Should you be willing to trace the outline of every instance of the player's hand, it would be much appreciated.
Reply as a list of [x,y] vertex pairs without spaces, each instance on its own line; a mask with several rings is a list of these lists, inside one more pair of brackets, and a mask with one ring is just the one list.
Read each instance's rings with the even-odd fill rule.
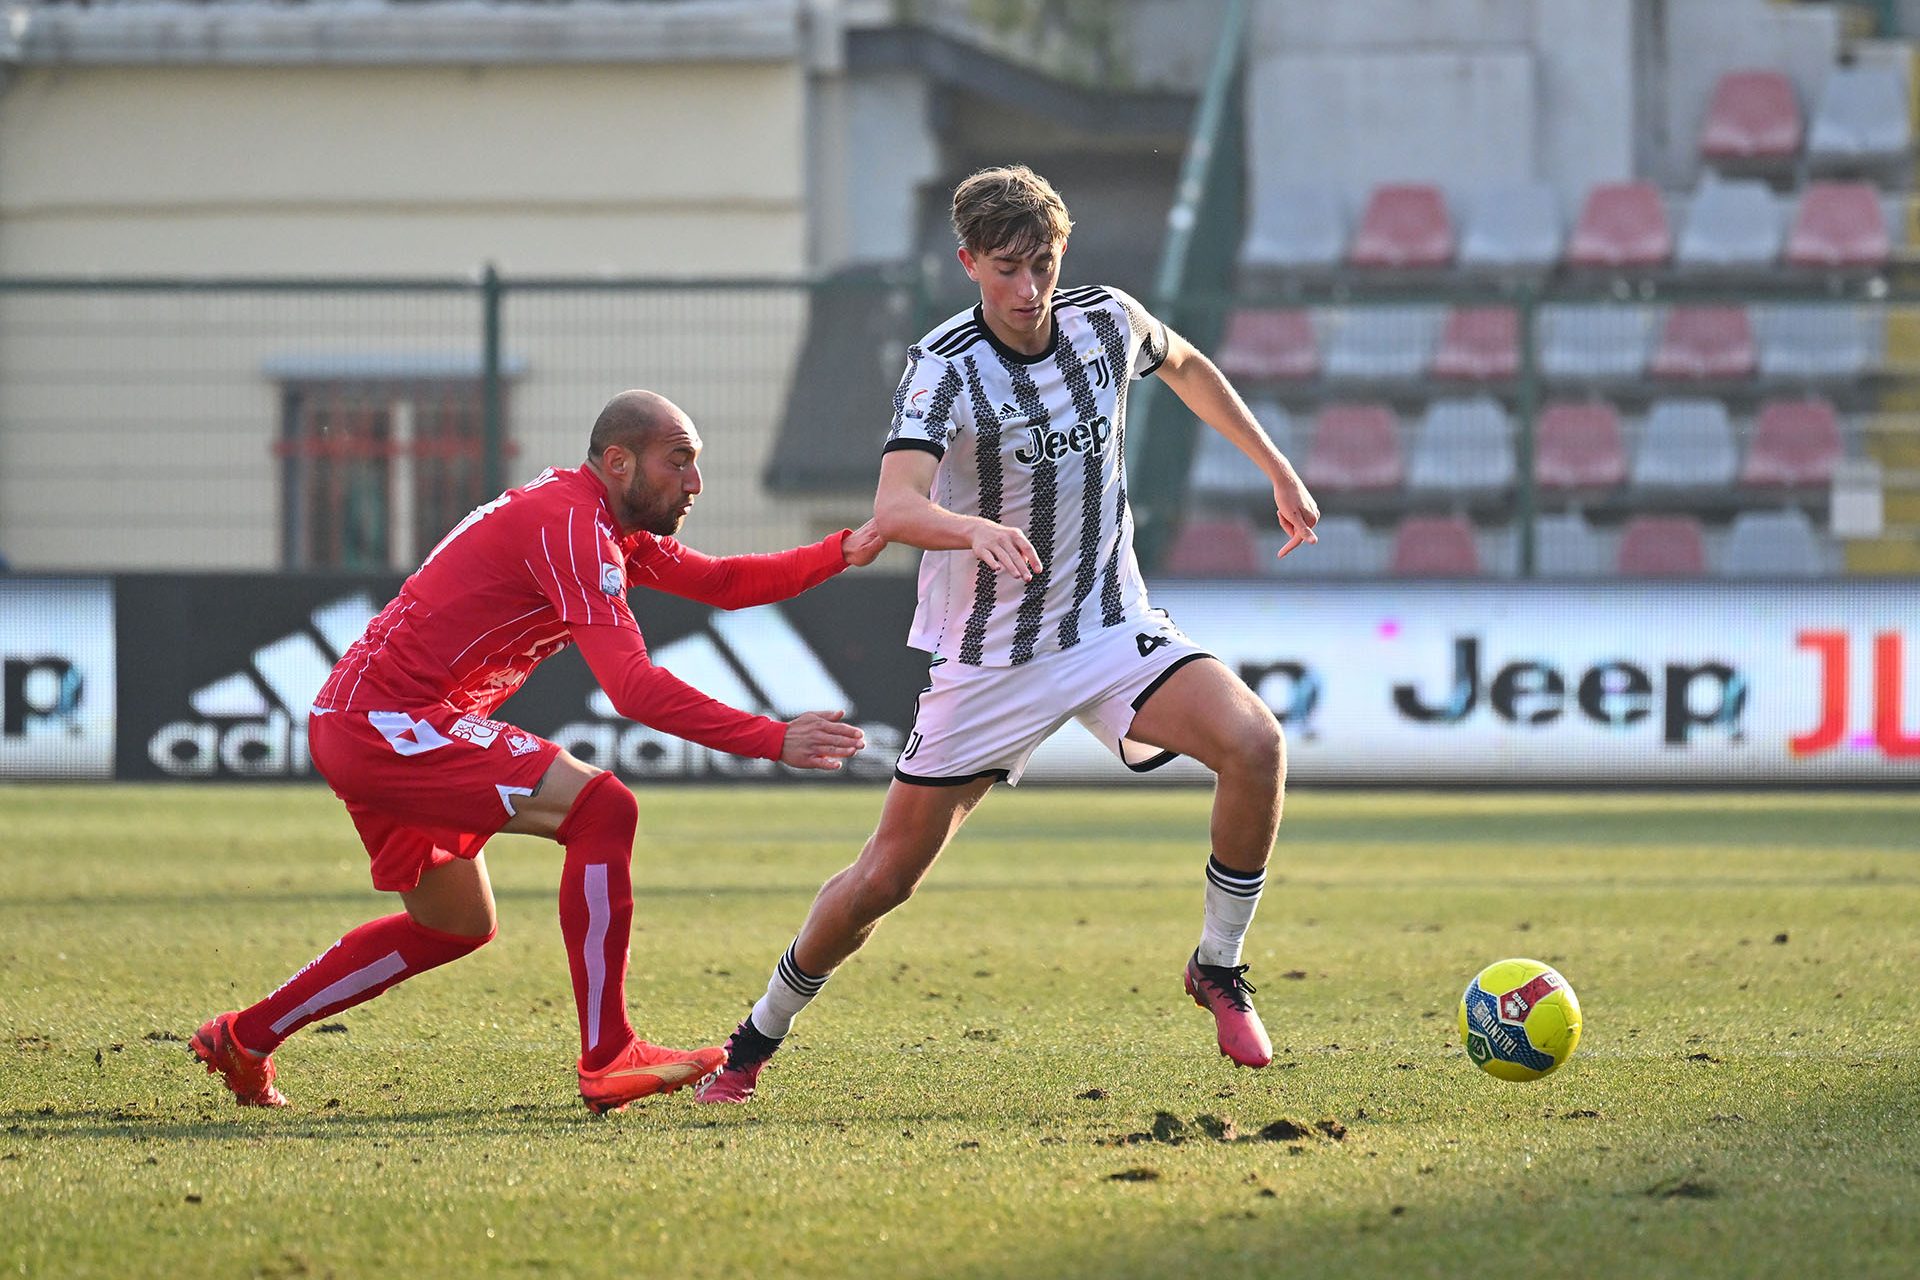
[[851,567],[860,567],[870,564],[887,544],[887,540],[878,533],[876,521],[870,520],[853,531],[843,540],[842,549],[846,563]]
[[1018,529],[982,519],[971,533],[970,547],[975,557],[997,571],[1026,582],[1045,566],[1023,531]]
[[781,762],[795,768],[837,770],[842,767],[842,761],[853,756],[866,745],[864,735],[858,727],[843,723],[845,711],[806,712],[787,723]]
[[1273,488],[1278,522],[1290,539],[1276,555],[1282,559],[1302,543],[1316,543],[1318,539],[1314,529],[1321,514],[1316,502],[1290,464],[1285,464],[1282,476],[1275,480]]

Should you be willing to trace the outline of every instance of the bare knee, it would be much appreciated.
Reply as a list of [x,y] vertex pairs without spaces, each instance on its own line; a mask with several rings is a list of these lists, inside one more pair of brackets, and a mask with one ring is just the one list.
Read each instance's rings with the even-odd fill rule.
[[1226,748],[1226,764],[1236,773],[1251,781],[1270,781],[1276,788],[1283,783],[1286,770],[1286,756],[1284,736],[1279,724],[1269,713],[1245,718],[1237,725]]

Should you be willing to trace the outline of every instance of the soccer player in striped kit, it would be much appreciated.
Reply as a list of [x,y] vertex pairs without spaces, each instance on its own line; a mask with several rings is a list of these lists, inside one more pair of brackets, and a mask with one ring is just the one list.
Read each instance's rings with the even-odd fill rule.
[[1043,178],[1020,166],[979,171],[956,188],[951,208],[960,261],[981,292],[979,305],[946,321],[910,348],[882,461],[874,514],[882,535],[925,550],[909,644],[933,654],[931,673],[874,833],[854,863],[827,882],[760,999],[729,1040],[726,1067],[695,1090],[702,1102],[744,1101],[798,1013],[889,911],[904,901],[994,782],[1017,783],[1033,751],[1069,719],[1077,719],[1135,771],[1187,754],[1217,775],[1200,942],[1184,969],[1185,990],[1215,1017],[1217,1047],[1239,1065],[1264,1067],[1273,1055],[1239,959],[1281,815],[1286,753],[1279,723],[1251,689],[1150,605],[1133,551],[1124,457],[1129,381],[1157,374],[1200,419],[1235,443],[1269,477],[1286,553],[1314,540],[1318,506],[1215,365],[1119,289],[1057,286],[1071,222],[1061,198]]
[[871,524],[778,554],[712,558],[673,538],[701,490],[701,438],[687,414],[657,393],[629,390],[607,404],[592,429],[585,466],[552,470],[474,510],[445,537],[343,657],[315,700],[309,728],[312,761],[345,804],[370,857],[374,888],[399,894],[404,910],[356,927],[262,1001],[209,1020],[190,1038],[190,1050],[246,1105],[283,1106],[270,1053],[296,1030],[477,949],[495,936],[495,908],[481,848],[498,831],[554,838],[565,850],[558,906],[580,1026],[579,1089],[594,1112],[617,1110],[636,1098],[677,1089],[720,1065],[721,1049],[669,1050],[640,1041],[628,1019],[624,987],[633,905],[630,870],[638,812],[634,795],[611,774],[588,766],[551,742],[491,717],[541,660],[575,644],[619,714],[716,749],[812,769],[836,769],[865,744],[839,711],[807,712],[787,724],[725,706],[651,664],[626,591],[638,584],[730,609],[786,600],[852,565],[868,565],[885,543]]

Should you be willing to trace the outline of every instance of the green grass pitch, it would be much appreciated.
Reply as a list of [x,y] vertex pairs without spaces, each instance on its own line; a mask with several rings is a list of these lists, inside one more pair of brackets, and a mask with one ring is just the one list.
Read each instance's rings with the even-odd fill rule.
[[[685,1092],[598,1120],[573,1088],[574,1024],[553,902],[559,851],[535,840],[502,837],[489,851],[502,917],[496,944],[293,1039],[277,1057],[294,1110],[243,1113],[187,1057],[182,1039],[206,1015],[250,1001],[392,899],[372,892],[346,816],[320,788],[0,787],[0,1274],[36,1276],[1099,1276],[1911,1276],[1920,1242],[1920,795],[1296,793],[1247,953],[1278,1059],[1261,1073],[1232,1070],[1178,979],[1197,932],[1208,797],[1190,790],[1027,790],[992,795],[923,889],[830,984],[744,1108],[699,1108]],[[878,812],[872,789],[643,789],[630,1004],[642,1033],[669,1043],[715,1042],[756,995],[822,879],[850,859]],[[1571,1064],[1541,1082],[1512,1086],[1476,1072],[1459,1048],[1454,1005],[1475,970],[1512,954],[1555,963],[1582,999],[1586,1034]]]

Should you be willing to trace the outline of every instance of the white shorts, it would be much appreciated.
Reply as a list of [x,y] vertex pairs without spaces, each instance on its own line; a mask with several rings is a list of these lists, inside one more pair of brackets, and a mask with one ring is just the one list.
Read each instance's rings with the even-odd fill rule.
[[926,785],[961,785],[987,776],[1017,785],[1033,752],[1070,719],[1076,719],[1134,772],[1145,772],[1170,762],[1176,754],[1127,739],[1135,713],[1175,670],[1193,661],[1213,657],[1186,637],[1163,611],[1112,627],[1072,648],[1051,653],[1016,667],[973,667],[937,657],[930,671],[930,684],[918,698],[914,723],[893,774],[898,781]]

